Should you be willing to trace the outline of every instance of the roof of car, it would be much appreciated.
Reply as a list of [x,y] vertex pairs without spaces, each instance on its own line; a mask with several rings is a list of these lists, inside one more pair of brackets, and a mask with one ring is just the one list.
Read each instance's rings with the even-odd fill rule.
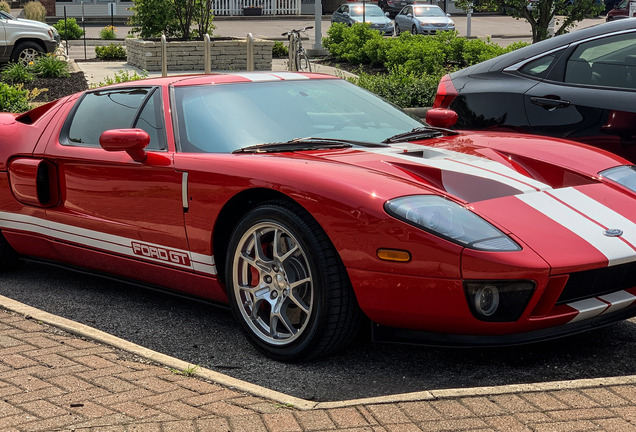
[[497,70],[510,66],[519,62],[570,44],[593,37],[626,30],[631,30],[636,29],[636,19],[624,19],[600,24],[571,32],[538,42],[503,55],[483,62],[471,67],[471,73]]
[[134,85],[164,85],[179,86],[210,85],[258,82],[269,82],[299,80],[316,79],[340,79],[331,75],[316,73],[302,73],[279,71],[265,71],[261,72],[245,72],[225,73],[203,74],[181,75],[175,75],[163,77],[158,77],[113,85],[113,87],[122,87]]

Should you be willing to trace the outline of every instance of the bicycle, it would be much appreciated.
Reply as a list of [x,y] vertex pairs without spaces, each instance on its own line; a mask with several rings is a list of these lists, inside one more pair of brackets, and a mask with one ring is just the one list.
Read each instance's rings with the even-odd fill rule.
[[292,71],[311,72],[311,65],[305,50],[302,45],[300,33],[313,28],[313,26],[308,26],[301,29],[296,29],[283,33],[282,36],[287,36],[289,41],[289,59],[288,70]]

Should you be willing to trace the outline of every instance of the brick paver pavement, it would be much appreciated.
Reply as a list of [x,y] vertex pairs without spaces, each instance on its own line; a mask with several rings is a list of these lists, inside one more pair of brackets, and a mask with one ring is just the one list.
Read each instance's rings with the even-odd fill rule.
[[275,432],[315,431],[388,432],[438,431],[636,431],[636,385],[609,379],[605,382],[594,380],[587,386],[539,391],[506,390],[501,392],[476,391],[463,397],[438,395],[430,400],[417,400],[408,402],[323,404],[324,408],[303,409],[222,386],[217,383],[182,375],[168,368],[115,348],[78,337],[10,311],[0,309],[0,430],[4,432],[39,431],[218,431]]

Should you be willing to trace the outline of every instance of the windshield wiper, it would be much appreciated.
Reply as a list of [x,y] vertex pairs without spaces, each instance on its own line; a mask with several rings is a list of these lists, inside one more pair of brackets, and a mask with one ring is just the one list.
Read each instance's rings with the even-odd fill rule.
[[434,138],[443,136],[458,135],[458,132],[448,129],[431,127],[429,126],[423,126],[421,127],[417,127],[408,132],[397,134],[386,139],[382,143],[390,144],[391,143],[396,143],[413,140]]
[[266,143],[249,146],[232,151],[235,153],[257,153],[276,152],[303,151],[321,149],[337,149],[350,148],[354,146],[377,147],[385,147],[384,144],[362,142],[356,141],[337,139],[308,137],[306,138],[298,138],[285,142]]

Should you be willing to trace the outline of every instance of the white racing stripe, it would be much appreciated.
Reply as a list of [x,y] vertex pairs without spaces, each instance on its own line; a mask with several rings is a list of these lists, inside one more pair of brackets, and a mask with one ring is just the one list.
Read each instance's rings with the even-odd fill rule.
[[623,232],[621,238],[632,246],[636,246],[636,226],[632,221],[579,191],[573,188],[565,188],[551,191],[550,194],[567,204],[577,209],[593,220],[597,221],[609,229],[621,229]]
[[[132,239],[45,220],[40,218],[6,212],[0,212],[0,228],[39,234],[44,236],[109,252],[185,269],[191,269],[216,276],[215,257],[188,251],[146,242],[136,239]],[[141,254],[140,249],[146,250],[150,249],[155,250],[154,256]],[[190,264],[183,262],[186,256]],[[158,255],[165,256],[164,259],[157,257]],[[176,259],[170,260],[171,255]]]
[[636,301],[636,296],[633,295],[626,291],[619,291],[594,298],[586,299],[566,304],[579,312],[568,324],[598,316],[604,314],[615,312],[631,305]]
[[[394,157],[413,163],[417,163],[445,171],[455,172],[493,180],[525,193],[547,190],[551,190],[550,186],[526,176],[498,162],[485,158],[452,151],[444,149],[431,149],[421,145],[406,143],[391,145],[391,148],[371,149],[363,149],[363,151]],[[422,152],[423,157],[415,157],[404,153],[407,152]]]
[[[568,197],[568,206],[561,202],[548,193],[542,192],[515,196],[520,200],[582,238],[608,258],[609,266],[630,262],[636,260],[636,249],[624,241],[619,237],[609,237],[604,234],[606,223],[623,217],[592,199],[596,204],[592,205],[589,201],[580,199],[582,194],[572,193],[568,190],[560,189],[559,196]],[[611,226],[608,228],[620,228],[625,232],[636,231],[636,225],[625,219],[628,223],[621,226]],[[609,221],[596,218],[613,214]],[[587,214],[588,209],[593,214]],[[600,206],[606,210],[601,211]]]

